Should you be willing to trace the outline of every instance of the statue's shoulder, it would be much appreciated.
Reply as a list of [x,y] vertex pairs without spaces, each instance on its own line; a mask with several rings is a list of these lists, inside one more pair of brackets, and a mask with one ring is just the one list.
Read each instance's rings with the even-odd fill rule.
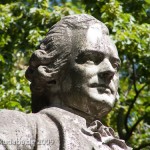
[[81,130],[81,128],[86,127],[86,120],[84,118],[73,113],[60,108],[54,107],[49,107],[51,108],[44,109],[37,114],[44,115],[45,115],[50,119],[57,125],[55,126],[59,126],[60,128],[60,126],[65,129],[65,128],[69,128],[70,126],[73,127],[73,126],[79,130]]
[[45,114],[38,113],[34,114],[25,114],[25,113],[13,110],[1,110],[0,113],[0,149],[2,149],[2,147],[6,149],[20,149],[25,150],[29,149],[31,150],[36,148],[37,149],[50,149],[54,150],[59,149],[59,142],[57,142],[59,139],[59,135],[57,127],[53,121]]
[[50,107],[52,108],[45,109],[39,112],[40,114],[44,114],[49,118],[55,123],[58,125],[56,126],[62,126],[62,128],[66,128],[72,126],[74,126],[76,128],[77,126],[77,129],[82,130],[80,129],[86,126],[86,120],[83,118],[75,114],[70,112],[63,109],[62,109],[55,107]]
[[27,122],[28,118],[32,119],[34,117],[30,117],[26,114],[22,112],[14,110],[10,110],[2,109],[4,110],[0,110],[0,119],[1,117],[0,122],[0,130],[2,126],[7,127],[7,125],[11,125],[9,124],[14,125],[12,124],[17,125],[17,123],[23,123],[25,125]]
[[[25,145],[25,141],[26,143],[29,139],[30,138],[31,140],[35,138],[36,132],[36,128],[33,128],[36,126],[35,119],[32,117],[30,117],[26,114],[25,113],[13,110],[5,110],[5,109],[0,111],[0,145],[5,147],[5,149],[19,149],[17,148],[24,149],[29,149],[29,147],[33,148],[35,146],[32,144]],[[24,141],[24,145],[23,143]]]
[[57,127],[59,134],[59,139],[60,147],[62,147],[66,150],[72,150],[70,149],[78,150],[82,149],[83,150],[91,150],[93,146],[92,147],[92,143],[89,142],[86,136],[83,132],[82,134],[82,128],[86,128],[86,120],[83,118],[75,114],[70,112],[63,109],[58,108],[54,107],[50,107],[52,108],[45,109],[40,112],[40,114],[44,114],[51,118]]

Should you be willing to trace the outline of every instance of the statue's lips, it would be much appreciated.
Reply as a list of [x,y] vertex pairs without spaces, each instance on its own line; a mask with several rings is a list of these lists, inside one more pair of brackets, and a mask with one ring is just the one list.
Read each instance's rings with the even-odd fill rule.
[[111,88],[105,85],[102,85],[95,83],[91,84],[88,86],[91,88],[95,88],[101,93],[108,93],[108,94],[112,93],[112,92]]

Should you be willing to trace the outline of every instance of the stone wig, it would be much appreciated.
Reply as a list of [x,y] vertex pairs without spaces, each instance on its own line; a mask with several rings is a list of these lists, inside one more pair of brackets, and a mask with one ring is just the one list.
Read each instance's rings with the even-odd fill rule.
[[75,15],[67,16],[61,19],[61,20],[51,27],[45,38],[43,39],[38,47],[38,48],[32,55],[29,62],[29,66],[27,70],[26,71],[26,77],[31,83],[30,87],[32,95],[32,102],[31,106],[32,110],[33,113],[37,112],[44,108],[48,107],[52,104],[49,103],[48,96],[53,87],[54,84],[58,84],[62,81],[65,74],[69,58],[71,54],[72,46],[72,42],[73,42],[72,38],[76,30],[86,30],[88,29],[90,25],[97,24],[95,23],[101,24],[103,34],[108,34],[108,30],[106,26],[104,24],[93,17],[89,15],[85,14],[81,14],[79,15]]

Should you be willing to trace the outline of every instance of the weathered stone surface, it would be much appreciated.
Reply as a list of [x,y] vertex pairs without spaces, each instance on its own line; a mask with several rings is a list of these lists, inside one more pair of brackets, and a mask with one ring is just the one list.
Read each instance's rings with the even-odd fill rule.
[[110,39],[108,29],[104,24],[93,17],[88,15],[83,14],[65,17],[51,28],[48,33],[39,46],[39,49],[34,52],[30,60],[29,67],[26,72],[27,79],[31,81],[32,103],[32,108],[33,114],[25,114],[20,112],[4,110],[0,112],[0,139],[1,145],[0,149],[21,150],[32,150],[36,149],[41,150],[55,150],[59,149],[70,150],[100,150],[104,149],[109,150],[127,150],[131,149],[121,140],[116,137],[112,129],[103,125],[98,120],[109,112],[113,107],[117,97],[118,83],[119,80],[118,69],[120,65],[120,61],[116,47]]
[[[104,126],[98,121],[93,122],[89,128],[87,128],[85,119],[79,116],[59,108],[51,107],[52,108],[45,109],[36,114],[25,114],[20,112],[14,111],[4,110],[0,112],[1,119],[0,123],[1,125],[0,132],[1,150],[3,144],[3,149],[14,150],[35,150],[33,149],[42,150],[56,150],[60,149],[69,150],[100,150],[104,149],[108,150],[115,149],[113,150],[122,149],[126,149],[124,150],[131,149],[123,142],[125,141],[120,140],[114,135],[114,131],[110,128]],[[9,119],[8,117],[9,114]]]

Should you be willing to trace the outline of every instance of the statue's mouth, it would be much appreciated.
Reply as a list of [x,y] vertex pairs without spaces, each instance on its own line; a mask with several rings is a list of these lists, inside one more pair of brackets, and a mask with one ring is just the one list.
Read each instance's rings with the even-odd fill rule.
[[112,92],[111,88],[108,86],[102,84],[92,83],[92,85],[91,83],[89,87],[92,88],[96,88],[97,89],[99,93],[104,93],[111,94]]

